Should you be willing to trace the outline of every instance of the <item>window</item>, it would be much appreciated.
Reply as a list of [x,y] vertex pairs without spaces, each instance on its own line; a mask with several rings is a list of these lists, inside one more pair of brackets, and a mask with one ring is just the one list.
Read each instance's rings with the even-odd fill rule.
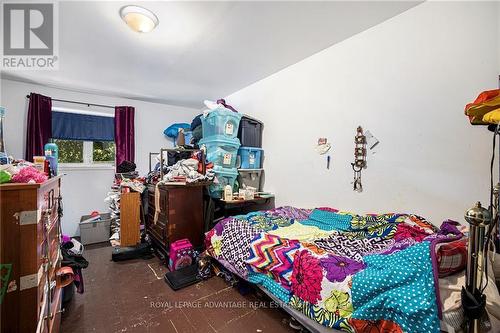
[[52,141],[58,146],[59,154],[59,163],[84,163],[83,153],[83,149],[84,141],[72,140],[53,139]]
[[98,141],[65,140],[61,139],[53,139],[52,141],[58,145],[59,153],[59,163],[69,163],[73,164],[78,163],[82,163],[87,165],[96,164],[114,164],[115,158],[115,146],[114,142]]
[[53,109],[52,118],[52,142],[58,145],[59,151],[59,162],[64,167],[81,167],[110,166],[115,163],[114,123],[113,116],[102,116],[93,112],[80,113],[74,112],[61,112]]
[[54,139],[51,141],[58,145],[59,153],[59,163],[76,165],[74,164],[82,164],[86,166],[97,165],[113,165],[115,161],[115,143],[107,141],[88,141],[74,140]]
[[94,141],[92,149],[92,157],[93,155],[92,161],[95,163],[115,163],[115,142],[98,141]]

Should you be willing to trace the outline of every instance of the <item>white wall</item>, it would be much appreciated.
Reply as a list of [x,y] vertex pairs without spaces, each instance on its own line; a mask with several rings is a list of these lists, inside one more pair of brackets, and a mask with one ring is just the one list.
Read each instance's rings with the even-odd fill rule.
[[[150,151],[156,152],[162,147],[172,147],[172,141],[164,137],[163,131],[166,127],[175,122],[190,122],[199,111],[193,109],[106,96],[93,95],[31,84],[7,80],[1,80],[1,92],[0,105],[7,108],[4,129],[4,139],[8,153],[17,158],[24,158],[26,130],[27,108],[28,102],[25,96],[31,92],[35,92],[55,98],[73,100],[106,105],[127,105],[135,107],[135,159],[140,175],[148,172],[148,155]],[[89,213],[94,210],[106,212],[107,208],[103,200],[113,180],[114,174],[114,169],[97,169],[67,170],[62,171],[68,175],[64,177],[62,191],[64,208],[63,227],[63,232],[70,235],[79,235],[78,224],[81,216]],[[102,112],[115,112],[111,109],[106,109],[92,108]],[[69,107],[78,108],[78,106],[65,104]],[[53,105],[59,105],[55,101]]]
[[[497,3],[497,42],[497,48],[499,55],[500,53],[500,1],[495,3]],[[500,76],[500,55],[498,58],[498,73]]]
[[[497,29],[497,3],[443,2],[427,2],[366,31],[331,47],[227,97],[227,102],[243,112],[264,120],[263,147],[265,151],[266,190],[275,191],[277,204],[286,204],[304,207],[327,205],[357,212],[412,212],[427,217],[437,225],[446,217],[463,221],[463,212],[477,200],[487,201],[489,190],[489,166],[491,135],[484,127],[471,127],[463,113],[464,105],[475,98],[480,91],[497,87],[498,64]],[[381,141],[377,153],[368,157],[368,168],[362,172],[364,193],[352,192],[353,172],[350,165],[353,159],[353,138],[358,124],[369,130]],[[326,157],[318,155],[313,149],[319,137],[326,137],[333,144],[331,169],[326,171]]]

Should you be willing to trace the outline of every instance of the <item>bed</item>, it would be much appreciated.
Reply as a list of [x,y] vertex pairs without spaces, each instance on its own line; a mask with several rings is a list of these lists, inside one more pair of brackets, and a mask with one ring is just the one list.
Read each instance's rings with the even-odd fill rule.
[[[257,285],[294,317],[313,332],[385,332],[439,332],[441,328],[453,333],[464,320],[457,293],[449,290],[460,290],[462,280],[454,278],[463,275],[466,252],[463,229],[457,222],[446,221],[438,228],[422,217],[412,214],[399,214],[393,213],[360,215],[331,208],[302,209],[291,207],[282,207],[267,211],[263,211],[227,218],[221,221],[205,235],[205,243],[208,253],[227,269],[241,278]],[[494,302],[500,299],[496,290]],[[447,307],[443,308],[443,300],[447,301]]]

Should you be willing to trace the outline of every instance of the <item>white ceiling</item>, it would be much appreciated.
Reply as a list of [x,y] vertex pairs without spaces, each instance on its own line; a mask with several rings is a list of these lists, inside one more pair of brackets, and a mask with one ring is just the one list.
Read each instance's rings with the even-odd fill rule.
[[[20,71],[7,73],[6,77],[83,91],[200,108],[204,99],[214,99],[227,95],[268,76],[317,52],[371,27],[416,5],[421,2],[395,1],[340,2],[336,1],[306,2],[281,1],[277,2],[171,2],[151,1],[130,3],[111,1],[71,1],[59,3],[59,71]],[[138,4],[155,12],[160,21],[159,26],[150,34],[139,34],[128,28],[119,16],[119,9],[126,4]]]

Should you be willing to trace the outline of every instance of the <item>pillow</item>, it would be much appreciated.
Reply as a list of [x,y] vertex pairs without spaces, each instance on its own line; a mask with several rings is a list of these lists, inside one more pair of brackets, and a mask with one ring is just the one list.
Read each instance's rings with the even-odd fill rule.
[[460,239],[446,243],[441,243],[436,245],[436,256],[438,267],[438,275],[440,278],[457,273],[465,269],[467,262],[467,243],[465,238]]

